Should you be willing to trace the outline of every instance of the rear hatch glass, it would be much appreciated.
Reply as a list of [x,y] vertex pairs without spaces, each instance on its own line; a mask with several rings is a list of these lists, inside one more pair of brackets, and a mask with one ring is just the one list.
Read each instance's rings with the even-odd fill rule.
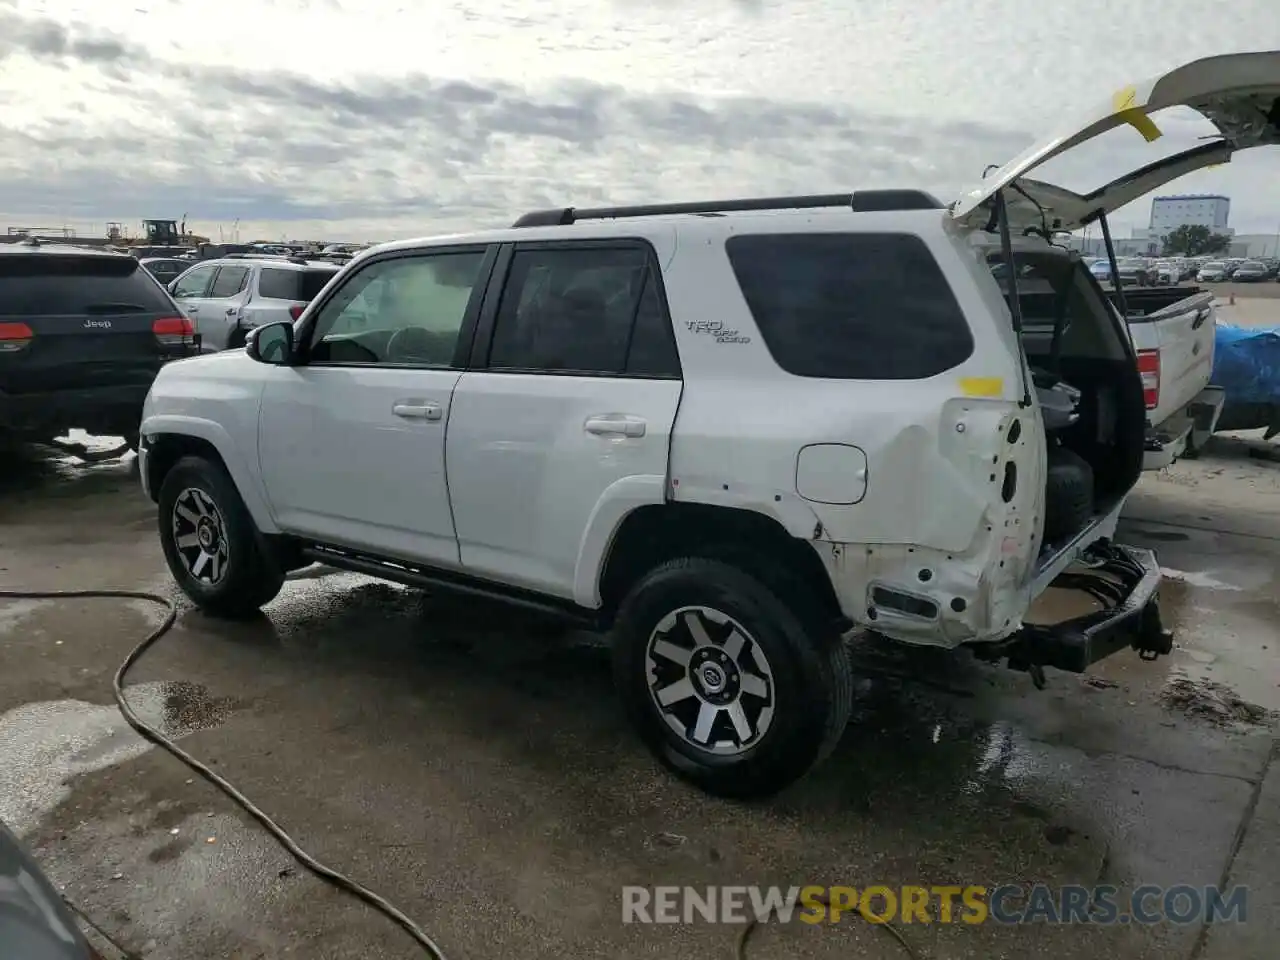
[[287,270],[266,267],[262,269],[259,281],[259,295],[264,298],[309,303],[335,274],[337,270],[313,269]]
[[133,257],[80,256],[42,253],[29,255],[0,255],[0,321],[9,330],[30,330],[30,342],[21,349],[0,353],[0,390],[16,393],[101,386],[149,383],[164,356],[152,325],[156,319],[177,317],[179,311],[156,281]]
[[31,256],[0,256],[0,317],[34,317],[75,315],[90,316],[108,313],[151,313],[171,315],[174,311],[166,295],[134,258],[83,257],[40,254]]

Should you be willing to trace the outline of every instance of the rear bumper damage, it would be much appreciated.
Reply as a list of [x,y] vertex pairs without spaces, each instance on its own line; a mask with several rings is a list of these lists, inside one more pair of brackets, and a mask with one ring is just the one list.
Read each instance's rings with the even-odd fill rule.
[[1093,544],[1081,558],[1080,569],[1060,574],[1053,585],[1087,592],[1103,604],[1101,610],[1049,625],[1026,625],[1004,641],[971,646],[976,656],[991,663],[1007,658],[1008,667],[1029,672],[1038,686],[1043,686],[1043,667],[1053,667],[1067,672],[1082,673],[1094,664],[1128,647],[1147,660],[1172,652],[1173,634],[1162,625],[1158,603],[1158,591],[1162,577],[1155,555],[1151,550],[1120,545],[1104,540]]

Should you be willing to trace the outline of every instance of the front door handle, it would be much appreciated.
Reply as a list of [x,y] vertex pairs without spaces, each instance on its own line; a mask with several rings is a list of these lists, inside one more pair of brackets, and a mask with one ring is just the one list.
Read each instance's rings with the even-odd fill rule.
[[439,404],[410,401],[401,401],[393,404],[392,411],[394,415],[407,419],[418,419],[436,421],[441,419],[442,409]]
[[195,314],[199,312],[199,307],[186,307],[185,309],[188,315]]
[[226,316],[231,317],[236,316],[238,312],[238,308],[228,308],[226,311]]
[[594,416],[587,419],[584,426],[587,433],[600,436],[640,438],[645,436],[648,423],[642,418],[628,415],[608,414]]

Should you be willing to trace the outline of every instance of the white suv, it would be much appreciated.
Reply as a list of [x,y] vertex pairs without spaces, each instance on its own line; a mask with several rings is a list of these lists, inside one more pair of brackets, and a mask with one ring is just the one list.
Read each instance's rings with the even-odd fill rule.
[[267,323],[296,320],[308,302],[316,296],[340,268],[338,264],[313,261],[298,257],[233,254],[223,258],[198,263],[169,283],[168,288],[183,313],[192,320],[206,350],[220,350],[242,347],[249,330]]
[[[1080,138],[1071,130],[1011,163],[948,208],[916,190],[528,214],[508,230],[387,244],[362,254],[294,322],[251,331],[245,351],[168,364],[153,384],[142,425],[141,479],[160,509],[160,536],[169,567],[187,594],[211,613],[245,615],[276,596],[286,571],[317,561],[413,585],[492,597],[612,630],[619,693],[647,743],[670,768],[713,792],[741,796],[771,792],[799,777],[834,746],[850,713],[852,681],[844,634],[855,626],[910,645],[969,649],[1042,677],[1044,665],[1077,671],[1125,647],[1153,657],[1172,647],[1155,602],[1160,573],[1152,552],[1114,545],[1107,538],[1143,464],[1144,390],[1124,321],[1076,256],[1048,241],[1199,165],[1224,162],[1235,149],[1280,141],[1277,119],[1255,123],[1262,96],[1280,97],[1280,54],[1205,60],[1130,90],[1122,113],[1110,102],[1079,127],[1094,135],[1174,103],[1202,106],[1223,139],[1156,163],[1086,197],[1025,178],[1026,172]],[[1053,582],[1086,590],[1105,603],[1100,612],[1048,627],[1023,623],[1031,601]],[[1009,268],[993,272],[986,259],[995,243]]]

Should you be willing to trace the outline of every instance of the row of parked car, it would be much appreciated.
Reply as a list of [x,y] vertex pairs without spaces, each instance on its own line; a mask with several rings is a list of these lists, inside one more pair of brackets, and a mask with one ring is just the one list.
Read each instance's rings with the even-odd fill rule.
[[[1194,280],[1200,282],[1260,282],[1280,279],[1280,260],[1273,258],[1254,259],[1197,257],[1193,258],[1124,258],[1117,261],[1122,284],[1140,286],[1166,286]],[[1097,280],[1105,282],[1111,280],[1111,266],[1108,258],[1086,258],[1091,272]]]

